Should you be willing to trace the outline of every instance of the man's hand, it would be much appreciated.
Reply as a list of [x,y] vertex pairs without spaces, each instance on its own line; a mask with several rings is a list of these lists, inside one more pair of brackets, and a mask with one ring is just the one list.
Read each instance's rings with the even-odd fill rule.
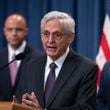
[[34,93],[33,91],[31,94],[25,93],[22,97],[22,104],[30,106],[34,108],[34,110],[43,110],[40,105],[37,98]]
[[13,95],[13,98],[12,103],[18,103],[17,99],[15,95]]

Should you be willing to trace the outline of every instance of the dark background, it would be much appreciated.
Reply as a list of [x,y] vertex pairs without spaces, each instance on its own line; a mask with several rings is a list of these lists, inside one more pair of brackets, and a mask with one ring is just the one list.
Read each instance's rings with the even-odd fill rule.
[[43,16],[43,15],[52,10],[54,10],[63,11],[68,13],[75,19],[76,25],[76,30],[75,41],[72,45],[72,48],[79,53],[88,57],[92,59],[93,60],[95,60],[96,56],[97,55],[100,41],[102,29],[105,13],[105,1],[107,0],[0,0],[0,48],[2,48],[6,46],[6,43],[5,38],[3,34],[3,28],[4,22],[7,16],[13,13],[19,13],[24,15],[24,17],[26,17],[28,23],[29,29],[29,35],[27,39],[27,40],[29,43],[29,44],[38,49],[43,51],[41,42],[40,37],[40,21]]

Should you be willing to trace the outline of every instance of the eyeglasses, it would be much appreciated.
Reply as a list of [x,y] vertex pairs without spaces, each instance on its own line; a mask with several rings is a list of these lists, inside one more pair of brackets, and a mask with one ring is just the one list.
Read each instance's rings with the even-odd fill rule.
[[47,41],[51,35],[55,40],[61,40],[63,38],[64,34],[60,32],[57,32],[51,33],[47,31],[45,31],[41,33],[42,37],[44,37]]

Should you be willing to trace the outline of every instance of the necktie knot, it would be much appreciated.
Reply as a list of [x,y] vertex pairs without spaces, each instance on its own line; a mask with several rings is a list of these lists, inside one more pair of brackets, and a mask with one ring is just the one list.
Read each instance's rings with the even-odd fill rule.
[[50,68],[53,69],[55,69],[57,66],[54,62],[50,64]]
[[12,60],[15,59],[16,54],[14,53],[13,52],[12,59]]

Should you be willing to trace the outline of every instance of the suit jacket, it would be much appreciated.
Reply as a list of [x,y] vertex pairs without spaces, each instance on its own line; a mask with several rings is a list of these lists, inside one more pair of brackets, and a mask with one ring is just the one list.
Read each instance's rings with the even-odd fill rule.
[[101,75],[100,85],[97,97],[97,103],[96,108],[97,106],[97,110],[110,110],[110,62],[107,62],[104,67]]
[[[26,63],[34,57],[37,57],[41,55],[31,47],[28,45],[27,44],[24,52],[26,55],[25,59],[21,61],[20,67],[19,67],[16,80],[15,85],[16,86],[12,87],[11,82],[9,70],[9,66],[6,67],[0,71],[0,101],[10,101],[12,97],[12,96],[15,92],[17,86],[19,82],[20,77],[22,73],[25,69],[25,67]],[[0,68],[7,64],[8,62],[8,49],[6,48],[0,51]]]
[[55,84],[52,91],[47,103],[48,104],[45,104],[44,99],[44,74],[46,62],[47,57],[45,55],[40,58],[35,60],[35,59],[29,63],[28,64],[27,70],[23,75],[20,82],[21,82],[19,86],[18,87],[16,95],[19,100],[23,94],[24,93],[30,93],[33,91],[37,97],[39,102],[42,107],[42,108],[46,108],[48,110],[95,110],[96,94],[96,82],[97,70],[97,66],[93,62],[88,59],[77,54],[71,50],[70,51],[66,59],[65,60],[58,77],[56,80]]

